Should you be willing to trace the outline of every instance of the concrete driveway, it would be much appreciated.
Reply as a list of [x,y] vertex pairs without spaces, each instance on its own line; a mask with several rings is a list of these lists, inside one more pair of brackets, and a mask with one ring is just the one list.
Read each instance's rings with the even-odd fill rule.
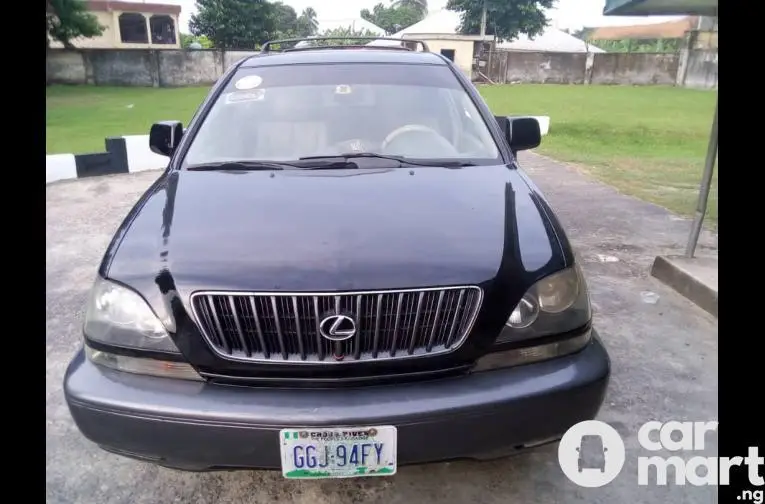
[[[647,272],[656,253],[681,253],[690,224],[657,207],[622,195],[569,168],[529,153],[522,157],[525,167],[550,200],[568,231],[587,272],[599,330],[613,358],[613,379],[600,418],[618,429],[626,444],[626,465],[615,481],[599,489],[580,488],[567,480],[558,466],[555,446],[512,458],[489,462],[464,461],[402,468],[394,478],[293,482],[286,482],[278,473],[250,471],[200,474],[179,472],[125,459],[102,451],[78,434],[62,396],[61,384],[66,365],[80,344],[80,328],[86,297],[104,249],[127,210],[157,176],[157,171],[57,183],[47,187],[47,221],[46,446],[46,491],[48,503],[253,503],[257,502],[334,503],[488,503],[631,502],[716,503],[716,487],[640,487],[637,483],[637,455],[647,455],[637,444],[637,428],[648,420],[717,420],[717,323],[714,319],[650,277]],[[716,254],[716,236],[703,236],[701,253]],[[706,456],[717,456],[717,437],[710,435]],[[659,295],[655,305],[644,301],[652,297],[645,291]]]

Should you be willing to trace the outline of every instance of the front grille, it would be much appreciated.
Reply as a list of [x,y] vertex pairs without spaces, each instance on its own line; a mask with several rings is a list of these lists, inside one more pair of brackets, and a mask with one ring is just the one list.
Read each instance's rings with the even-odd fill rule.
[[[229,360],[297,363],[374,361],[434,355],[452,351],[460,346],[471,329],[482,301],[482,291],[477,286],[417,290],[372,292],[353,292],[326,294],[241,293],[235,292],[203,292],[192,294],[191,301],[193,312],[208,343],[217,354]],[[332,320],[324,320],[335,315],[343,315],[349,318],[341,329],[355,328],[355,334],[342,341],[326,338],[322,333],[336,334],[329,330]]]

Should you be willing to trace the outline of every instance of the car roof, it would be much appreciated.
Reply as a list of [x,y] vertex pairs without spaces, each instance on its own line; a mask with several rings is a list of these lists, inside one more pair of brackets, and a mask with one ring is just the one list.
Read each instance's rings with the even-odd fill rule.
[[386,64],[393,63],[423,65],[447,65],[444,59],[434,53],[399,50],[363,48],[356,49],[318,49],[262,53],[251,57],[243,61],[239,68],[247,68],[296,64],[328,64],[351,63]]

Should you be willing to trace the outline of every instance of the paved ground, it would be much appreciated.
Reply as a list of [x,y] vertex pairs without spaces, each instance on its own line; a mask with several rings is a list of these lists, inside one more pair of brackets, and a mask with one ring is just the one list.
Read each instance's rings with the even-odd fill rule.
[[[401,468],[396,478],[317,482],[286,482],[277,473],[253,472],[190,474],[159,468],[104,453],[82,437],[75,428],[62,397],[61,383],[66,364],[79,345],[82,309],[99,260],[120,219],[158,174],[150,172],[52,184],[47,189],[47,386],[47,435],[47,502],[108,503],[223,503],[288,502],[317,504],[361,502],[466,504],[471,503],[667,502],[684,503],[716,502],[715,487],[638,487],[637,482],[637,427],[650,419],[704,421],[717,419],[717,321],[647,275],[655,254],[682,252],[690,224],[659,208],[625,196],[562,165],[528,153],[523,159],[524,165],[556,209],[585,265],[596,310],[596,323],[613,359],[613,379],[600,419],[611,423],[626,439],[628,460],[619,478],[602,489],[582,489],[569,482],[559,470],[554,446],[526,455],[494,462],[460,462]],[[704,235],[701,253],[716,254],[716,237]],[[712,435],[708,457],[717,455],[717,437]],[[646,291],[660,296],[655,304],[645,303]]]

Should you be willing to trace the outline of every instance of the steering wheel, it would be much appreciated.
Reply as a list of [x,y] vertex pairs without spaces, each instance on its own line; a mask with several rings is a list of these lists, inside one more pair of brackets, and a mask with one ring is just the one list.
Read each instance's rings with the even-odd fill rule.
[[427,126],[419,124],[408,124],[395,129],[387,135],[381,146],[381,151],[386,153],[386,149],[396,140],[406,135],[415,134],[424,134],[439,144],[438,148],[447,155],[445,157],[453,156],[457,156],[457,151],[453,144],[436,130]]

